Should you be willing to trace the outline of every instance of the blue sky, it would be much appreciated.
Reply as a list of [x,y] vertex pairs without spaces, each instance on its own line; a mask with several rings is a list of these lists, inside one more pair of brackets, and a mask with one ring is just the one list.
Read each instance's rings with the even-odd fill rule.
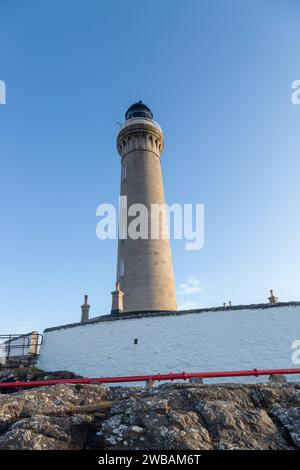
[[300,107],[291,103],[291,82],[300,78],[300,6],[298,1],[259,0],[146,1],[56,0],[42,2],[35,0],[0,0],[0,77],[7,85],[7,104],[0,106],[1,209],[0,264],[1,331],[15,333],[78,321],[83,295],[89,294],[92,316],[109,313],[115,277],[117,241],[99,241],[96,236],[96,207],[102,202],[117,203],[120,174],[120,160],[115,148],[116,133],[129,105],[140,99],[150,106],[165,135],[165,148],[162,161],[167,203],[205,203],[205,245],[200,252],[185,251],[183,241],[171,242],[179,305],[200,307],[217,306],[230,299],[233,304],[265,302],[271,287],[283,301],[300,299],[299,137]]

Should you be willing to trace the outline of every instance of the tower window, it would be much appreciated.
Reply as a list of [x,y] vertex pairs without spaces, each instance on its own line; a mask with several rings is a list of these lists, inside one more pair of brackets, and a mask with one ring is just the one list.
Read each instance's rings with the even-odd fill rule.
[[124,276],[125,271],[125,267],[124,260],[121,260],[120,263],[120,277]]
[[122,181],[126,180],[127,174],[127,167],[122,167]]

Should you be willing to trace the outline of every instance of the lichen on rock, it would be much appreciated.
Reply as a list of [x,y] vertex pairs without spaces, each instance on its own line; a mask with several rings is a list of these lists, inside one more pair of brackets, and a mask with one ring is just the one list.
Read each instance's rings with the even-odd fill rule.
[[166,383],[157,387],[150,388],[138,387],[107,387],[97,384],[86,384],[82,385],[64,384],[31,389],[0,395],[0,449],[105,449],[110,450],[143,449],[165,450],[170,449],[196,450],[215,449],[300,449],[300,383],[270,383],[241,385],[227,384],[211,385]]

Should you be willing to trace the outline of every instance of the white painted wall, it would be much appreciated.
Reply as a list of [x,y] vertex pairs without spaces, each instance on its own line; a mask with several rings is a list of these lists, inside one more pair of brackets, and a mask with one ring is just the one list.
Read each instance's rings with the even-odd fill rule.
[[[300,367],[292,363],[292,342],[300,337],[300,305],[292,306],[288,305],[262,309],[229,310],[213,312],[193,313],[175,316],[165,316],[100,322],[45,332],[39,360],[38,367],[47,371],[56,370],[67,370],[89,377],[131,375],[176,372],[232,370],[261,368],[287,368]],[[134,338],[138,338],[138,345],[134,344]],[[248,378],[235,380],[252,381]]]

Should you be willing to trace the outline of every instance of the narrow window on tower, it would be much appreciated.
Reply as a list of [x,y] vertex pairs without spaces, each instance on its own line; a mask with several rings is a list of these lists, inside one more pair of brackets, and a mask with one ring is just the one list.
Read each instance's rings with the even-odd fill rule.
[[125,272],[124,260],[121,260],[120,263],[120,277],[123,277]]
[[122,181],[126,180],[127,172],[127,167],[122,167]]

